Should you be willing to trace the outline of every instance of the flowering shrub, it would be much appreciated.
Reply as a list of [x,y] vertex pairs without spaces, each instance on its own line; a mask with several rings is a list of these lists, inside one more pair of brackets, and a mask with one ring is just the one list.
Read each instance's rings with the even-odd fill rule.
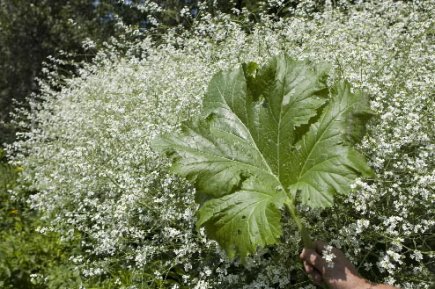
[[89,280],[124,288],[312,288],[297,259],[300,236],[288,216],[284,217],[282,244],[264,249],[248,260],[246,265],[228,261],[215,242],[206,239],[204,233],[194,229],[195,215],[194,191],[189,183],[168,173],[169,161],[150,149],[150,142],[159,133],[179,131],[180,122],[199,112],[203,95],[212,75],[237,63],[252,61],[262,64],[272,56],[283,52],[296,59],[332,63],[332,79],[345,77],[357,89],[369,96],[371,108],[379,115],[371,121],[366,137],[358,146],[378,175],[375,179],[358,179],[351,194],[326,211],[316,210],[300,206],[314,236],[328,241],[347,252],[362,274],[375,281],[397,284],[405,288],[429,288],[432,273],[434,213],[434,109],[432,64],[434,60],[432,43],[434,6],[428,1],[401,2],[387,1],[353,4],[341,0],[335,8],[327,1],[321,12],[313,12],[313,1],[302,1],[288,19],[261,14],[254,24],[245,9],[235,22],[229,14],[200,14],[191,30],[179,34],[171,30],[156,44],[149,37],[127,48],[127,53],[116,53],[122,42],[101,51],[94,64],[83,66],[78,77],[66,80],[60,92],[47,85],[42,87],[42,104],[34,104],[32,112],[25,112],[27,130],[16,143],[9,147],[15,163],[24,167],[20,182],[39,192],[28,199],[33,208],[40,210],[49,225],[38,228],[40,232],[58,231],[64,241],[80,241],[80,250],[71,253],[70,260],[86,285]]
[[57,233],[43,235],[35,232],[35,228],[42,223],[37,217],[37,212],[28,208],[24,197],[32,193],[27,191],[16,192],[11,192],[16,184],[16,180],[21,168],[17,167],[13,167],[7,164],[2,149],[0,149],[0,261],[0,287],[6,289],[22,288],[31,289],[41,288],[38,283],[38,279],[46,277],[43,288],[56,288],[60,284],[71,287],[77,287],[79,283],[74,281],[79,280],[79,273],[69,269],[71,266],[68,261],[68,254],[73,247],[68,247],[60,244]]

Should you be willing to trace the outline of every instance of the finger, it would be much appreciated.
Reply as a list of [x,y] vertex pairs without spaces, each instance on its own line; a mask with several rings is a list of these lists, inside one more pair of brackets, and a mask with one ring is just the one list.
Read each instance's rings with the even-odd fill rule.
[[302,259],[308,263],[308,265],[310,265],[316,269],[321,273],[323,273],[325,268],[325,262],[320,255],[313,250],[311,249],[306,249],[303,251],[302,258]]
[[306,252],[304,251],[306,251],[304,247],[301,253],[300,252],[299,258],[303,260]]
[[309,274],[308,273],[308,278],[316,285],[321,286],[323,283],[323,281],[319,272],[315,271],[313,272]]
[[319,285],[323,284],[323,280],[320,273],[316,270],[315,270],[310,274],[312,277],[312,281],[317,285]]
[[310,273],[314,271],[314,268],[310,265],[306,262],[308,261],[303,261],[304,268],[306,273]]
[[300,257],[302,260],[306,260],[309,259],[310,255],[314,253],[314,254],[318,254],[312,249],[304,248],[301,253],[300,256]]

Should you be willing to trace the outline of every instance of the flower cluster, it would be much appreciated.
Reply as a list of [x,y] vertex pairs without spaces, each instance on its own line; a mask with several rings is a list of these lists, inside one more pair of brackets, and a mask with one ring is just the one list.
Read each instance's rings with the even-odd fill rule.
[[[235,22],[232,15],[200,13],[190,30],[180,33],[171,29],[156,44],[150,36],[133,45],[116,43],[100,52],[93,64],[83,66],[78,77],[66,80],[60,91],[43,85],[41,96],[44,102],[32,104],[33,111],[22,113],[29,120],[22,124],[29,129],[8,149],[16,163],[24,167],[20,182],[38,192],[28,202],[42,212],[47,225],[39,231],[58,231],[65,240],[79,240],[81,250],[70,257],[83,278],[112,278],[120,288],[263,288],[311,288],[297,261],[300,237],[290,220],[284,225],[283,244],[261,250],[244,264],[228,261],[215,242],[207,240],[203,231],[196,232],[194,190],[187,182],[168,173],[168,160],[156,154],[150,147],[150,141],[160,133],[177,131],[182,121],[198,113],[207,84],[214,73],[240,62],[255,61],[261,64],[274,55],[284,52],[295,58],[332,63],[331,79],[346,78],[358,89],[370,96],[372,109],[376,112],[360,148],[378,174],[374,180],[357,180],[350,195],[337,201],[334,207],[322,212],[302,209],[314,235],[346,251],[362,273],[373,281],[384,281],[407,288],[429,288],[431,276],[429,261],[434,252],[426,243],[435,224],[433,201],[435,184],[433,71],[434,55],[431,37],[435,7],[427,1],[404,2],[388,0],[353,4],[341,0],[334,8],[328,0],[324,9],[314,9],[315,1],[302,1],[289,19],[263,14],[253,23],[248,11],[243,11]],[[266,7],[285,5],[282,1],[271,1]],[[130,277],[118,275],[122,271]]]

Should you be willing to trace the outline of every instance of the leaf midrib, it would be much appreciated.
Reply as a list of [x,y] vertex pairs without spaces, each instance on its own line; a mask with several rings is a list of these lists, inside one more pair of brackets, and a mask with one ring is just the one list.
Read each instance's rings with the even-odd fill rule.
[[[259,149],[257,144],[254,139],[251,132],[239,117],[238,115],[233,112],[229,106],[227,101],[223,95],[222,92],[218,86],[218,91],[225,104],[230,108],[229,111],[236,116],[236,117],[242,125],[246,131],[247,131],[251,141],[254,145],[255,150],[258,152],[263,162],[266,166],[269,171],[270,176],[271,174],[281,185],[281,183],[277,177],[273,172],[268,163]],[[233,84],[231,97],[233,98],[234,93],[233,92],[235,84]],[[246,88],[245,93],[245,98],[247,93],[247,88],[246,77],[245,79]],[[249,114],[247,113],[246,112],[247,118],[249,118]]]

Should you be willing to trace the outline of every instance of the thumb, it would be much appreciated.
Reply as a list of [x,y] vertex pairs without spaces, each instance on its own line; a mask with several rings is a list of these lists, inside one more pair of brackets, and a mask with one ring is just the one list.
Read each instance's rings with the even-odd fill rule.
[[324,274],[326,266],[325,262],[321,256],[315,251],[311,249],[306,248],[305,247],[300,255],[300,258],[305,261],[314,268],[321,273]]

